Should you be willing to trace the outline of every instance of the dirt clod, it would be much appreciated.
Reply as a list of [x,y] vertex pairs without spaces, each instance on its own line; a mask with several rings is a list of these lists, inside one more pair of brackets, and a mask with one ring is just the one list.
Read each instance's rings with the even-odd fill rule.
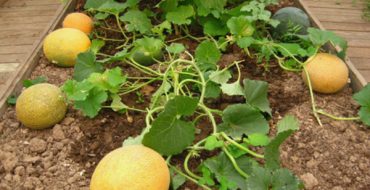
[[46,149],[47,144],[44,140],[37,138],[33,138],[32,140],[31,138],[30,145],[30,150],[33,152],[39,153],[43,153]]

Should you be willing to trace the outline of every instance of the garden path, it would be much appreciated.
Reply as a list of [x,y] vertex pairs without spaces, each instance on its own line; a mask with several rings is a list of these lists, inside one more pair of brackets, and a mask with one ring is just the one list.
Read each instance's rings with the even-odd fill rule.
[[38,44],[49,27],[50,23],[54,22],[54,18],[58,12],[57,10],[64,6],[63,5],[60,0],[0,0],[0,97],[7,89],[5,84],[13,78],[12,74],[17,70],[19,66],[26,62]]

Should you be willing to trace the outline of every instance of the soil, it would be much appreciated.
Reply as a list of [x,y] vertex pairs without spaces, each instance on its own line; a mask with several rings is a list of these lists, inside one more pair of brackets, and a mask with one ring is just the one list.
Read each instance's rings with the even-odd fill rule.
[[[64,120],[51,128],[43,130],[31,130],[21,125],[16,119],[14,106],[10,106],[0,121],[0,190],[55,190],[88,190],[89,180],[96,165],[105,154],[120,146],[125,138],[138,135],[145,126],[144,115],[132,112],[123,115],[107,110],[102,110],[98,117],[92,119],[86,118],[81,113],[70,107]],[[370,130],[360,123],[337,121],[322,117],[323,126],[318,125],[311,113],[311,105],[308,91],[301,78],[299,73],[284,72],[273,63],[267,73],[252,60],[248,60],[241,65],[242,75],[246,78],[264,80],[269,82],[269,100],[274,114],[270,121],[271,135],[273,135],[276,122],[287,114],[295,115],[301,122],[300,129],[285,142],[281,149],[282,166],[287,167],[303,180],[308,190],[370,190]],[[329,95],[315,94],[318,106],[333,114],[343,116],[351,116],[356,115],[359,107],[352,99],[352,90],[347,86],[337,94]],[[41,56],[39,63],[33,72],[30,78],[41,76],[47,77],[49,83],[60,85],[72,76],[73,69],[56,67]],[[125,103],[139,107],[145,107],[146,102],[150,99],[151,90],[157,87],[152,85],[153,88],[145,89],[144,97],[144,103],[140,103],[136,94],[131,94],[124,98]],[[219,64],[226,65],[234,60],[247,59],[241,52],[235,48],[223,56]],[[224,96],[211,104],[218,107],[223,108],[229,103],[243,100]],[[209,134],[210,128],[204,120],[201,135]],[[201,189],[189,182],[184,185],[181,189]],[[178,163],[184,156],[179,154],[173,162]],[[195,168],[199,160],[192,160],[191,167]],[[196,46],[192,43],[186,43],[192,50]],[[211,155],[203,154],[201,158],[206,158]]]

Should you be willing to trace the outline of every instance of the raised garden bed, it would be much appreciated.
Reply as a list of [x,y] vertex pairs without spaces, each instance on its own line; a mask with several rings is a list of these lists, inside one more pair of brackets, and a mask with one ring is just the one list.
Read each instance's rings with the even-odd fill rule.
[[[98,162],[109,152],[122,146],[122,142],[130,137],[137,137],[147,125],[146,121],[147,113],[129,109],[145,110],[150,104],[155,93],[161,86],[163,80],[159,80],[136,90],[121,96],[129,111],[122,114],[103,108],[96,117],[94,112],[78,111],[70,105],[65,118],[51,129],[33,130],[26,128],[17,121],[14,107],[10,106],[5,113],[0,124],[0,189],[89,189],[91,176]],[[292,134],[282,146],[280,154],[281,166],[288,169],[302,180],[307,189],[370,189],[370,176],[368,172],[370,164],[368,148],[370,144],[369,131],[360,121],[337,121],[324,116],[320,116],[323,125],[319,125],[312,113],[312,105],[309,91],[299,73],[283,70],[273,58],[268,64],[258,64],[256,59],[248,57],[246,52],[234,44],[225,49],[217,62],[220,68],[230,67],[230,81],[249,79],[255,81],[266,81],[268,85],[267,94],[269,105],[272,109],[270,118],[266,108],[256,106],[261,110],[253,113],[259,116],[261,111],[269,130],[269,135],[272,139],[282,130],[276,125],[285,115],[294,115],[300,123],[299,131],[294,128],[294,122],[289,122]],[[331,95],[315,94],[316,106],[324,109],[328,113],[348,117],[357,115],[359,105],[352,99],[353,91],[348,85],[339,92]],[[235,115],[240,118],[247,117],[243,112],[250,109],[241,108],[242,112],[225,113],[225,109],[232,111],[233,106],[246,104],[243,95],[231,96],[222,93],[218,98],[205,98],[206,110],[220,110],[213,113],[216,124],[228,122],[236,126],[238,118],[231,118]],[[73,77],[74,69],[57,67],[46,59],[43,54],[36,65],[29,79],[35,79],[40,76],[46,77],[48,82],[60,86]],[[192,37],[172,41],[183,45],[190,54],[176,54],[177,48],[173,47],[171,56],[191,61],[190,55],[194,55],[198,62],[200,58],[197,49],[204,39],[196,40]],[[189,167],[196,175],[205,176],[201,171],[197,170],[198,166],[207,159],[219,154],[222,150],[218,148],[212,151],[200,151],[200,157],[190,158]],[[195,143],[212,134],[212,120],[206,117],[193,125],[196,129]],[[102,27],[96,26],[95,31],[101,34],[107,32],[106,39],[123,39],[112,15],[105,20],[114,31],[109,32]],[[108,68],[120,67],[123,73],[131,77],[149,77],[123,61],[114,61]],[[122,50],[115,49],[123,43],[106,40],[104,46],[97,55],[99,60],[105,59],[105,54],[112,55]],[[180,150],[180,154],[175,153],[169,165],[174,169],[183,170],[183,163],[189,151]],[[179,148],[159,148],[154,144],[147,141],[147,145],[166,155]],[[188,180],[179,189],[203,189],[200,185]],[[226,183],[219,178],[213,177],[215,185],[205,184],[215,190]],[[203,37],[200,26],[194,28],[190,27],[192,36]],[[186,33],[180,28],[178,34],[167,35],[166,41],[181,37]],[[195,97],[199,99],[202,93],[196,85],[189,87]],[[276,160],[256,159],[259,164],[276,165]],[[258,154],[273,155],[265,152],[261,145],[250,149]],[[292,176],[280,177],[282,183],[289,178],[293,189],[297,185]],[[232,134],[226,130],[226,137],[217,137],[219,141],[227,139],[228,136],[233,136],[235,140],[239,134]],[[279,6],[270,7],[271,11],[293,3],[285,2]],[[152,7],[159,2],[142,3],[142,7]],[[264,186],[268,183],[257,182],[251,189],[256,189],[258,185]],[[187,121],[196,119],[195,115],[181,118]],[[175,143],[182,143],[181,135],[175,137]],[[224,170],[235,175],[232,167]],[[237,174],[234,179],[240,179],[243,175]],[[156,71],[158,65],[148,67]],[[72,4],[82,10],[81,4]],[[214,45],[209,45],[204,51],[211,49]],[[225,80],[218,77],[216,83]],[[171,60],[167,53],[164,59]],[[259,52],[251,48],[252,54]],[[275,182],[271,186],[279,189]],[[266,94],[259,92],[262,99]],[[224,166],[230,166],[226,159]],[[252,172],[246,175],[259,175]],[[229,93],[237,93],[234,91],[223,91]],[[152,24],[158,24],[155,18]],[[214,59],[210,53],[208,59]],[[232,177],[225,180],[232,182]],[[86,114],[95,118],[87,118]],[[216,159],[216,164],[222,162]],[[234,62],[244,60],[238,64]],[[153,118],[159,117],[156,113]],[[222,175],[222,171],[216,175]],[[213,147],[218,145],[208,145]],[[250,157],[242,153],[246,157]]]

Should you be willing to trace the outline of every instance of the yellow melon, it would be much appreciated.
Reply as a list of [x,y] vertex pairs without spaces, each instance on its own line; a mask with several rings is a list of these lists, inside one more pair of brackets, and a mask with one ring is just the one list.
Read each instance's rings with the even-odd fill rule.
[[90,190],[168,190],[170,182],[170,173],[165,161],[160,154],[151,149],[141,145],[131,145],[119,148],[107,154],[98,164],[92,176],[90,186]]
[[47,36],[44,41],[43,47],[44,53],[47,59],[53,63],[59,66],[68,67],[74,66],[76,61],[77,55],[88,50],[91,44],[91,42],[87,35],[81,31],[77,29],[71,28],[63,28],[54,31]]
[[57,86],[51,84],[43,83],[34,85],[24,90],[18,98],[16,104],[16,115],[18,120],[24,125],[29,128],[34,129],[43,129],[54,125],[59,122],[64,118],[66,113],[67,107],[64,97],[61,91]]
[[[343,88],[347,84],[349,73],[348,69],[345,63],[341,59],[334,55],[326,53],[319,53],[314,57],[310,59],[305,67],[309,75],[313,90],[322,93],[328,94],[337,92]],[[307,77],[305,73],[306,72],[302,72],[302,78],[307,85]]]
[[93,21],[90,17],[83,13],[74,12],[76,13],[71,13],[67,15],[63,21],[63,28],[74,28],[80,30],[85,33],[88,34],[90,34],[93,29]]

